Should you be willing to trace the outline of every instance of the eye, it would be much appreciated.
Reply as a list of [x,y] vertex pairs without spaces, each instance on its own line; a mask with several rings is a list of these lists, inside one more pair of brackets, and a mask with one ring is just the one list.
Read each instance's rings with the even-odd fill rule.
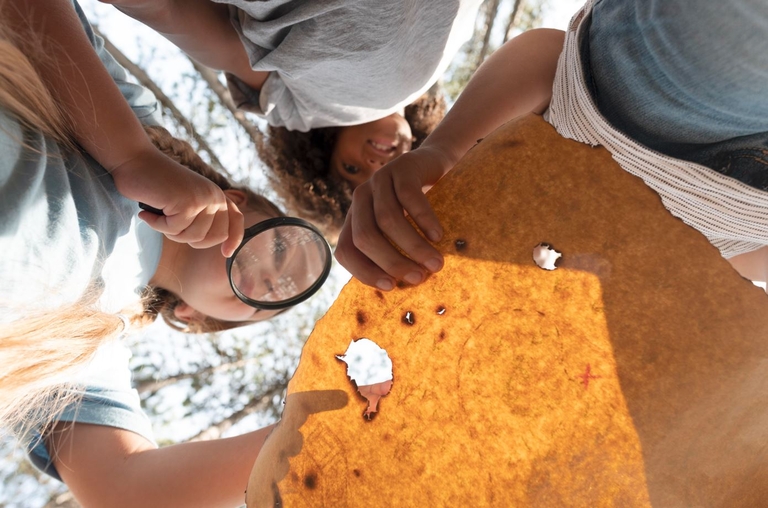
[[360,169],[352,165],[342,164],[342,167],[344,171],[348,173],[353,175],[358,173]]

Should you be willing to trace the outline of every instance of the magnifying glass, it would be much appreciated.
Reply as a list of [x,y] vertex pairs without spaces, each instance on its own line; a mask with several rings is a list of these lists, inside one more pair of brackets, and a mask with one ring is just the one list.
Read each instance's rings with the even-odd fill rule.
[[[227,259],[227,273],[232,290],[241,301],[255,308],[265,310],[281,310],[305,301],[321,287],[329,275],[332,263],[331,247],[317,228],[305,220],[292,217],[277,217],[265,220],[246,229],[243,240],[232,256]],[[162,211],[142,203],[138,203],[141,209],[162,215]]]
[[292,217],[275,217],[258,223],[246,229],[244,239],[231,257],[227,259],[227,272],[232,290],[241,301],[257,309],[276,310],[284,309],[305,301],[319,289],[328,277],[332,263],[330,246],[317,228],[305,220]]

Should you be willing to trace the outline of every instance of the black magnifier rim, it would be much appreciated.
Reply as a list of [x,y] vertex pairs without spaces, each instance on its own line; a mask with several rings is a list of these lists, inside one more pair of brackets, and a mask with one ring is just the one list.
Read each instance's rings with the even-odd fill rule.
[[[305,220],[294,217],[275,217],[260,222],[246,229],[243,240],[231,257],[227,258],[227,275],[232,290],[239,299],[250,306],[262,310],[280,310],[292,307],[306,300],[318,290],[328,278],[332,264],[332,254],[330,246],[325,238],[317,227]],[[325,266],[319,278],[311,286],[301,293],[289,299],[276,302],[263,302],[252,299],[242,293],[234,284],[231,273],[233,262],[239,252],[252,238],[261,233],[279,226],[296,226],[311,230],[321,239],[326,256]]]

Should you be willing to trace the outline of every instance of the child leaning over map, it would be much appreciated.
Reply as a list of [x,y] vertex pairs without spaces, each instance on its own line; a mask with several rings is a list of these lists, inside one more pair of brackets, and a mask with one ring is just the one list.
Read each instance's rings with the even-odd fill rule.
[[[668,210],[707,237],[745,278],[765,282],[768,269],[768,41],[768,10],[762,0],[731,0],[717,3],[705,0],[591,0],[574,16],[567,32],[533,29],[506,43],[480,67],[448,115],[422,146],[380,169],[368,182],[358,187],[336,251],[337,260],[364,283],[390,291],[398,279],[415,285],[442,268],[443,258],[403,217],[405,209],[428,239],[436,241],[442,237],[441,228],[421,189],[435,183],[480,139],[510,119],[532,112],[542,114],[566,138],[607,148],[622,168],[637,176],[657,192]],[[401,248],[405,256],[391,245],[389,239]]]

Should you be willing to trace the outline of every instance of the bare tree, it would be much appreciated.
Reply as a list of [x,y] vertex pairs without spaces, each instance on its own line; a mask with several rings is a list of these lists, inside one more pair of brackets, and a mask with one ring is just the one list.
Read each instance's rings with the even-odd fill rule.
[[503,42],[507,42],[511,38],[513,30],[515,29],[515,24],[519,13],[522,0],[514,0],[514,2],[508,18]]
[[491,36],[501,1],[499,0],[488,0],[487,4],[482,42],[475,61],[474,69],[477,69],[482,63],[488,55],[490,51],[490,46]]
[[259,358],[245,358],[240,360],[198,369],[193,372],[185,372],[159,379],[146,379],[135,383],[136,390],[141,394],[151,394],[181,381],[198,377],[206,377],[212,374],[224,372],[242,368],[250,364],[254,364],[258,362]]
[[197,146],[200,151],[204,151],[208,156],[211,163],[217,170],[224,171],[223,166],[215,153],[208,143],[204,136],[201,135],[194,126],[177,107],[174,102],[163,91],[145,71],[131,60],[114,45],[105,35],[100,32],[96,26],[93,26],[94,32],[104,39],[104,45],[108,52],[114,56],[118,63],[137,79],[137,81],[152,92],[164,108],[169,112],[171,116],[187,133]]
[[525,30],[539,26],[541,22],[542,5],[548,0],[511,0],[510,12],[506,20],[504,33],[501,37],[493,33],[493,29],[505,3],[500,0],[486,0],[479,11],[475,26],[475,31],[471,39],[466,43],[446,74],[447,78],[444,83],[444,87],[449,97],[455,100],[469,81],[477,68],[494,49],[508,40],[516,30]]
[[286,377],[281,379],[276,380],[273,385],[263,392],[261,396],[252,398],[250,402],[243,407],[189,439],[188,441],[201,441],[221,438],[224,433],[237,423],[246,417],[257,412],[265,411],[274,406],[273,402],[275,398],[283,394],[287,386],[288,378]]
[[221,103],[232,115],[235,120],[251,139],[255,146],[259,146],[263,139],[263,132],[252,122],[248,119],[243,111],[237,109],[226,86],[219,81],[218,72],[202,65],[190,58],[190,61],[201,77],[219,99]]

